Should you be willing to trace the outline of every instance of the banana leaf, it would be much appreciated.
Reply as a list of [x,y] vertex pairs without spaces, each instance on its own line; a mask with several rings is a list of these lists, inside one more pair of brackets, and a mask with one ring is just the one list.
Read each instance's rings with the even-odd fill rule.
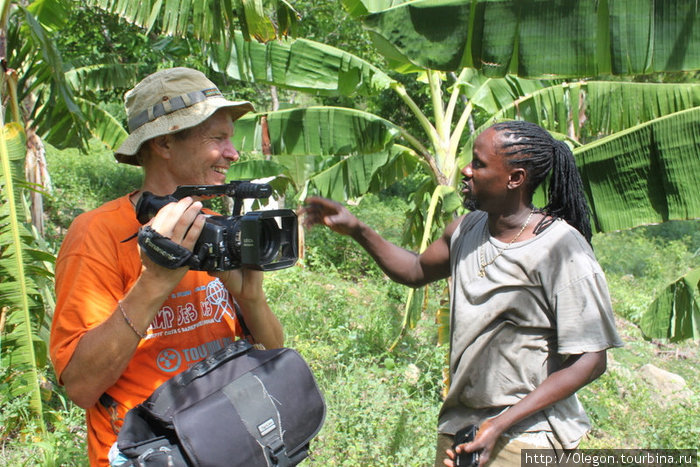
[[[531,80],[520,78],[510,75],[503,78],[496,78],[488,77],[473,68],[468,68],[463,71],[455,85],[459,87],[464,96],[473,102],[475,106],[483,110],[489,115],[496,114],[502,109],[514,106],[514,100],[520,97],[533,95],[548,85],[539,80]],[[519,112],[523,111],[523,102],[519,102],[517,108]]]
[[25,137],[23,128],[19,123],[14,122],[5,125],[0,134],[0,185],[3,196],[0,205],[0,244],[4,246],[0,255],[0,301],[7,317],[0,342],[0,360],[9,382],[9,394],[12,398],[27,394],[29,401],[29,409],[40,422],[40,426],[44,431],[43,410],[39,385],[37,350],[45,357],[46,353],[45,345],[35,336],[36,330],[31,316],[32,310],[37,305],[33,298],[38,294],[38,290],[26,268],[25,252],[30,235],[22,224],[27,218],[22,218],[16,186],[19,177],[16,165],[13,161],[23,161],[25,153]]
[[[358,197],[368,192],[377,192],[406,177],[415,170],[418,163],[417,156],[409,149],[396,144],[380,153],[356,154],[351,157],[343,156],[276,156],[270,160],[249,160],[233,164],[228,173],[230,179],[252,179],[270,177],[275,177],[281,180],[288,180],[292,182],[302,198],[311,193],[338,200],[343,200]],[[278,193],[282,193],[287,184],[279,180],[276,185],[270,182]]]
[[136,2],[129,0],[89,0],[85,3],[118,15],[130,22],[150,30],[160,24],[162,34],[184,36],[191,34],[206,43],[219,41],[231,34],[238,25],[247,40],[254,38],[261,41],[266,41],[287,35],[299,19],[298,14],[286,0],[144,0]]
[[471,7],[470,3],[462,0],[437,0],[429,2],[423,1],[412,2],[378,13],[371,14],[365,17],[363,24],[373,35],[374,45],[395,70],[403,57],[410,57],[409,62],[422,68],[441,70],[456,70],[460,68],[470,32],[469,23]]
[[255,159],[251,160],[239,161],[230,166],[227,176],[230,180],[248,180],[260,178],[266,178],[278,176],[287,170],[285,166],[277,162],[270,160]]
[[463,166],[469,161],[474,140],[479,133],[497,121],[508,119],[521,119],[541,124],[560,139],[566,139],[576,147],[581,146],[581,141],[630,129],[648,121],[700,106],[700,83],[643,83],[608,81],[556,82],[534,81],[509,76],[505,78],[494,79],[474,78],[468,84],[460,83],[466,92],[474,92],[474,105],[492,114],[467,140],[461,151],[459,165]]
[[[72,145],[87,144],[89,137],[85,117],[75,99],[74,94],[62,71],[64,67],[60,54],[55,43],[51,38],[51,34],[31,13],[28,9],[20,8],[24,16],[24,20],[30,34],[27,35],[33,43],[34,56],[29,57],[31,65],[34,69],[30,79],[34,83],[27,83],[28,86],[21,85],[17,87],[27,93],[35,91],[31,86],[37,86],[37,111],[34,117],[37,133],[41,134],[44,139],[60,149]],[[19,96],[19,101],[23,100],[25,96]]]
[[343,5],[350,14],[352,16],[356,18],[387,9],[416,0],[342,0]]
[[212,68],[222,72],[234,79],[253,83],[274,85],[294,90],[329,95],[351,95],[356,93],[362,95],[374,94],[389,87],[393,80],[380,69],[356,56],[331,46],[305,39],[288,39],[271,42],[265,44],[245,41],[242,35],[237,32],[232,37],[232,45],[216,44],[210,45],[211,53],[209,58]]
[[700,5],[693,1],[668,2],[649,0],[608,0],[610,19],[610,39],[612,74],[637,74],[653,72],[667,72],[693,70],[700,68]]
[[398,128],[390,122],[370,113],[352,109],[333,107],[310,107],[250,115],[237,120],[233,143],[239,150],[262,152],[263,134],[265,127],[262,122],[265,116],[270,146],[270,153],[277,155],[344,155],[356,153],[373,153],[386,150],[399,134]]
[[87,100],[80,98],[76,98],[76,101],[89,122],[88,126],[91,133],[106,146],[112,150],[116,150],[127,137],[129,135],[118,120],[111,114],[96,104]]
[[667,221],[700,218],[700,177],[700,106],[653,120],[579,148],[574,151],[591,207],[593,224],[597,231],[602,232],[631,228],[636,226]]
[[509,73],[532,78],[597,76],[603,74],[629,75],[656,72],[691,71],[700,69],[700,7],[697,2],[665,2],[650,0],[452,0],[422,0],[403,2],[364,0],[342,0],[346,8],[354,17],[363,19],[363,24],[373,35],[377,49],[387,57],[389,64],[399,71],[413,71],[426,68],[447,71],[458,70],[466,66],[476,67],[488,76],[502,77]]
[[352,199],[363,195],[370,191],[377,192],[406,177],[413,170],[417,163],[416,156],[406,148],[397,145],[384,152],[368,154],[359,154],[349,157],[340,157],[336,163],[332,164],[308,177],[308,187],[306,192],[338,200]]
[[141,78],[138,64],[112,63],[106,63],[94,64],[76,67],[65,71],[65,79],[73,89],[89,89],[93,91],[110,90],[117,88],[129,88]]
[[640,319],[640,327],[644,335],[650,338],[667,338],[674,342],[686,339],[700,339],[700,269],[695,269],[668,286],[654,301]]
[[[615,81],[550,82],[525,80],[510,76],[504,79],[492,79],[487,90],[495,97],[488,108],[482,104],[486,99],[477,100],[476,104],[492,114],[479,131],[499,120],[518,118],[538,123],[552,131],[567,134],[570,124],[577,123],[576,137],[582,137],[583,133],[596,137],[631,128],[635,125],[677,112],[700,106],[700,83],[642,83]],[[582,119],[581,109],[586,113]],[[582,101],[585,108],[579,108]]]

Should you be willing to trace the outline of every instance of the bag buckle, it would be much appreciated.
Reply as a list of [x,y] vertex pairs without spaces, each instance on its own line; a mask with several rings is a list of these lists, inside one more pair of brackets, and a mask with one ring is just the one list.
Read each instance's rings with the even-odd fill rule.
[[285,446],[281,439],[278,438],[273,441],[272,446],[268,445],[264,447],[264,453],[269,465],[277,467],[287,467],[295,465],[291,461],[286,452]]
[[289,456],[281,439],[277,438],[269,445],[264,446],[264,454],[267,460],[268,466],[279,467],[286,467],[295,466],[300,463],[303,459],[307,457],[308,448],[308,444],[298,452],[292,456]]

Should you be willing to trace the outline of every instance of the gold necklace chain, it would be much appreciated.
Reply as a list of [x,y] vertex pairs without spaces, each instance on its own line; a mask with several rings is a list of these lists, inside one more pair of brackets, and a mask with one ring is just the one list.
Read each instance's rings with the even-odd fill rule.
[[[522,226],[520,230],[513,238],[503,249],[499,249],[498,253],[489,261],[485,263],[484,253],[480,245],[478,248],[480,267],[479,274],[480,278],[485,276],[485,268],[490,265],[494,263],[497,258],[501,256],[503,252],[507,250],[520,236],[522,234],[529,223],[535,211],[533,208],[528,216],[525,222]],[[485,225],[484,236],[484,244],[488,238],[487,234],[488,230],[488,221]]]

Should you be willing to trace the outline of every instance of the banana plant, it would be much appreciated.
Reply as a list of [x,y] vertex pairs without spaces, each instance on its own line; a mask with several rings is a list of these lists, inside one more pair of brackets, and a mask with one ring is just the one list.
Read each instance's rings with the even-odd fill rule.
[[104,140],[116,142],[125,131],[116,120],[104,120],[105,113],[79,95],[66,78],[62,61],[51,35],[64,26],[69,2],[39,0],[31,3],[5,1],[0,3],[0,34],[3,68],[1,94],[5,110],[0,144],[2,199],[0,206],[0,325],[1,357],[3,378],[0,387],[3,398],[28,397],[28,411],[44,431],[42,403],[39,382],[39,371],[47,365],[48,326],[52,307],[53,293],[51,289],[53,256],[41,242],[40,233],[29,221],[29,197],[34,205],[51,183],[46,176],[43,148],[45,140],[61,147],[87,141],[91,133],[100,134]]
[[52,278],[51,270],[45,265],[54,263],[53,256],[38,248],[22,204],[22,194],[27,188],[22,172],[26,150],[24,128],[16,121],[5,125],[0,134],[0,190],[3,194],[0,204],[0,244],[4,245],[0,252],[0,306],[1,310],[0,329],[0,359],[3,377],[0,387],[3,396],[9,399],[26,396],[29,400],[28,408],[41,430],[45,430],[38,371],[47,364],[47,343],[38,336],[45,325],[45,310],[42,292]]
[[24,121],[27,128],[32,128],[42,140],[58,148],[75,147],[85,147],[89,138],[96,137],[110,147],[116,147],[127,135],[120,122],[88,97],[86,89],[111,86],[124,89],[134,82],[137,72],[135,65],[125,64],[94,64],[90,66],[76,67],[65,64],[52,37],[59,31],[67,27],[70,2],[42,0],[36,0],[24,6],[18,2],[6,2],[7,20],[3,28],[6,33],[6,69],[12,71],[15,78],[16,101],[21,104],[22,113],[15,118]]
[[695,269],[670,284],[654,301],[640,319],[640,327],[644,335],[650,338],[668,338],[672,341],[679,341],[684,339],[693,338],[697,339],[700,335],[700,269]]
[[[598,231],[613,231],[639,225],[660,223],[673,219],[690,219],[700,217],[700,198],[697,194],[698,176],[700,165],[700,107],[696,106],[687,110],[652,119],[613,136],[604,138],[575,150],[575,154],[592,208],[593,224]],[[643,314],[638,324],[646,337],[653,338],[665,338],[675,341],[700,338],[700,270],[696,269],[668,285]]]
[[697,192],[700,163],[700,105],[688,109],[651,119],[625,130],[580,147],[574,151],[591,207],[593,224],[597,231],[607,232],[648,224],[655,224],[671,220],[700,218],[700,197]]
[[[120,122],[89,97],[86,86],[95,84],[95,76],[99,76],[103,86],[119,82],[123,88],[135,74],[135,67],[127,65],[94,65],[90,67],[76,68],[65,65],[53,39],[55,33],[66,26],[71,3],[66,1],[37,0],[30,3],[6,1],[1,4],[0,37],[1,45],[0,50],[7,51],[3,58],[5,83],[7,90],[7,105],[13,120],[22,123],[25,128],[27,146],[26,157],[26,177],[29,182],[49,192],[51,184],[44,155],[44,142],[59,148],[72,147],[86,147],[89,139],[95,137],[111,148],[116,147],[127,135]],[[43,234],[43,193],[39,190],[30,191],[32,220],[40,235]]]
[[[121,122],[96,101],[93,92],[100,89],[129,89],[140,77],[139,63],[100,63],[84,64],[64,63],[53,36],[72,27],[68,22],[73,2],[66,0],[37,0],[22,2],[6,0],[0,3],[5,44],[0,50],[6,50],[6,69],[14,80],[15,101],[22,104],[15,120],[23,119],[28,130],[30,127],[40,140],[58,148],[75,147],[86,148],[89,139],[96,138],[109,148],[116,149],[127,136]],[[176,1],[153,0],[140,2],[112,0],[93,0],[84,2],[84,6],[98,7],[121,16],[149,30],[153,28],[164,34],[193,36],[204,41],[215,41],[225,37],[234,25],[240,26],[247,38],[266,40],[289,33],[299,16],[287,1],[281,0],[270,2],[240,0]],[[35,156],[31,146],[28,153],[29,160]],[[45,161],[38,161],[37,165],[45,165]],[[46,185],[41,179],[35,183]]]

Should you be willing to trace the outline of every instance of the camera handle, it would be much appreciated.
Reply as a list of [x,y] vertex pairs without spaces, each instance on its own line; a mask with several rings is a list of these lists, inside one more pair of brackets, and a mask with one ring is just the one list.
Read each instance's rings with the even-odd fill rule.
[[143,192],[136,206],[137,217],[140,223],[144,224],[150,220],[162,207],[169,203],[177,201],[187,196],[220,196],[224,195],[234,198],[233,216],[239,216],[242,208],[242,200],[248,198],[266,198],[270,196],[272,192],[272,188],[269,184],[259,183],[254,183],[246,181],[232,181],[227,184],[221,185],[180,185],[171,195],[163,196],[158,196],[147,191]]
[[243,199],[256,198],[261,199],[270,197],[272,193],[272,189],[270,185],[265,183],[255,183],[247,181],[232,181],[223,185],[180,185],[171,196],[178,200],[188,196],[216,196],[225,195],[234,199],[234,204],[233,215],[236,216],[240,215]]

